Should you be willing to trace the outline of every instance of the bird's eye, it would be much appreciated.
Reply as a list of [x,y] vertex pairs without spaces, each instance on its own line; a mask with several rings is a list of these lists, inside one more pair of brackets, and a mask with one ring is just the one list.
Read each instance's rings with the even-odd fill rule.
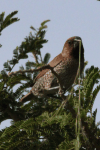
[[68,40],[68,44],[71,44],[71,42],[72,41]]

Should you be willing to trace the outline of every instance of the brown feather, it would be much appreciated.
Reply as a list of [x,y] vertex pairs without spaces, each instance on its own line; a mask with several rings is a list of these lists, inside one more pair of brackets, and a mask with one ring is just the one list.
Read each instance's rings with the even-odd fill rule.
[[[61,52],[60,54],[55,57],[49,64],[51,67],[56,67],[63,59]],[[43,70],[39,73],[35,79],[35,82],[47,72],[49,71],[49,69],[45,69]]]

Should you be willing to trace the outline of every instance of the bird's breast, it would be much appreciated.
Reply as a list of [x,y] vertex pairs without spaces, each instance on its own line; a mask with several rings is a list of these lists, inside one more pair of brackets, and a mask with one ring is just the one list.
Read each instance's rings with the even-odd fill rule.
[[[63,61],[53,69],[55,70],[53,71],[57,71],[56,72],[60,77],[61,81],[67,90],[71,85],[72,85],[74,81],[78,70],[79,62],[78,60],[74,59],[67,59]],[[81,70],[84,70],[82,69],[83,67],[83,61],[81,64]],[[52,86],[54,86],[54,82],[52,82]],[[54,80],[56,80],[55,78]]]
[[[54,71],[58,74],[62,83],[66,90],[73,84],[78,70],[79,62],[78,60],[74,59],[66,59],[62,61],[59,64],[54,67]],[[45,73],[42,77],[37,80],[32,89],[33,94],[38,95],[39,95],[39,91],[44,90],[42,89],[47,89],[58,86],[59,85],[57,77],[50,71],[52,70],[49,70],[49,71]],[[82,60],[81,63],[81,72],[82,72],[84,65],[84,60]]]

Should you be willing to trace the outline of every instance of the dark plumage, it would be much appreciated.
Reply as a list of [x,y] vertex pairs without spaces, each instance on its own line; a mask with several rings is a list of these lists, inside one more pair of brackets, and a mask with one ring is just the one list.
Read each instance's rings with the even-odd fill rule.
[[[65,43],[63,49],[61,53],[52,60],[49,64],[50,66],[54,68],[54,70],[60,77],[62,83],[65,88],[65,91],[72,85],[75,79],[77,72],[79,64],[79,41],[76,40],[81,40],[81,38],[76,36],[69,38]],[[57,79],[51,71],[50,69],[44,69],[39,73],[35,79],[35,81],[31,91],[30,92],[30,93],[23,97],[21,100],[22,101],[29,98],[29,101],[32,96],[32,94],[36,96],[38,96],[42,97],[47,95],[47,94],[49,93],[43,92],[53,87],[59,86]],[[83,44],[81,44],[81,73],[84,67],[84,51]],[[53,92],[48,94],[54,94],[56,94],[54,89]],[[58,89],[55,91],[57,92],[60,90]]]

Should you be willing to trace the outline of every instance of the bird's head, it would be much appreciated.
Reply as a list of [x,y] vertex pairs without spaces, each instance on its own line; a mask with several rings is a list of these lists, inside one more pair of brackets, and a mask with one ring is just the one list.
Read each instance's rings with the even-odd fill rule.
[[79,57],[79,43],[81,40],[81,58],[84,58],[84,49],[81,38],[77,36],[75,36],[70,38],[65,42],[62,52],[62,56],[65,57],[70,58],[74,57],[76,59],[80,58]]

